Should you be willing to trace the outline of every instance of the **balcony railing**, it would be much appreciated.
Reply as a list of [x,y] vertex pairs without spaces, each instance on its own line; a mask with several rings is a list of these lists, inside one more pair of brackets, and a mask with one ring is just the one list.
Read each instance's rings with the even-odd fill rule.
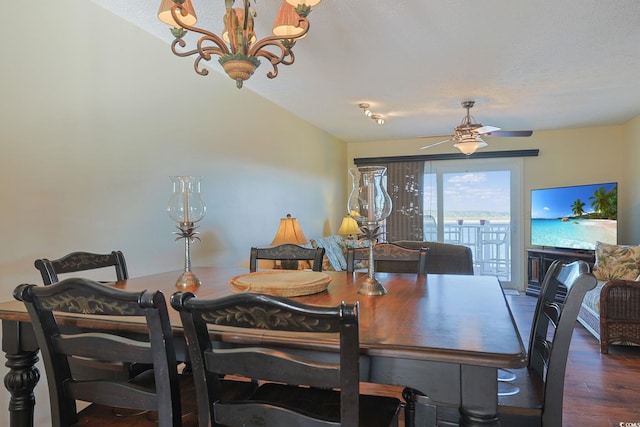
[[[510,227],[509,223],[489,223],[488,221],[483,224],[477,223],[465,223],[459,224],[455,222],[444,224],[443,233],[443,242],[448,243],[459,244],[469,247],[473,254],[475,275],[493,275],[507,281],[511,281],[511,260]],[[425,241],[437,241],[437,231],[434,226],[429,227],[425,226]]]

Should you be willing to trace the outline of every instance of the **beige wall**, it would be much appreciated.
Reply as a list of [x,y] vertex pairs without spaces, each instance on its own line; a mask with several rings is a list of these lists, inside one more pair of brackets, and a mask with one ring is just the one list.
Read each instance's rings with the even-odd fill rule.
[[[202,242],[193,244],[194,265],[246,265],[250,245],[270,243],[280,218],[289,212],[298,218],[307,237],[331,234],[338,228],[348,194],[347,169],[353,157],[416,154],[425,140],[375,142],[368,144],[345,144],[247,90],[238,90],[230,79],[213,72],[207,78],[195,75],[190,61],[174,57],[165,44],[87,1],[67,0],[62,8],[59,2],[38,0],[12,3],[9,19],[0,28],[3,43],[2,70],[0,77],[0,220],[3,242],[0,246],[0,291],[5,301],[19,282],[41,282],[33,266],[34,258],[57,257],[73,250],[108,251],[116,248],[125,251],[131,276],[182,268],[183,244],[173,242],[174,225],[165,213],[170,190],[169,174],[203,175],[203,194],[209,210],[200,227]],[[490,149],[541,148],[541,157],[525,161],[525,188],[606,180],[621,181],[622,241],[640,243],[640,225],[631,222],[631,212],[637,211],[640,198],[636,168],[631,167],[639,160],[640,118],[625,126],[554,132],[536,132],[533,138],[502,145],[494,138]],[[46,396],[38,395],[39,409],[46,405]],[[44,411],[36,425],[48,425]],[[1,394],[0,407],[6,408],[6,392]],[[7,413],[1,410],[0,425],[6,424]]]
[[[526,248],[530,239],[530,231],[528,226],[530,217],[530,200],[528,196],[531,189],[547,187],[615,181],[619,183],[619,242],[625,244],[640,244],[640,225],[637,220],[637,213],[640,206],[640,174],[634,166],[640,159],[640,116],[622,125],[551,131],[536,131],[530,138],[487,138],[489,145],[484,151],[539,149],[539,157],[523,157],[523,199],[520,238]],[[424,151],[418,149],[443,138],[390,141],[372,141],[364,143],[349,143],[347,155],[350,168],[354,158],[369,157],[432,154],[451,152],[452,148],[450,144],[443,144]],[[515,287],[520,287],[525,283],[524,252],[520,269],[524,275],[519,281],[515,278]],[[472,155],[468,161],[473,162],[483,162],[482,158],[475,160]]]
[[[289,213],[298,218],[307,238],[337,231],[346,204],[346,144],[245,89],[238,90],[229,78],[213,72],[205,78],[194,74],[191,60],[174,57],[166,44],[87,1],[67,0],[64,6],[52,1],[36,0],[11,5],[11,21],[0,27],[3,44],[0,80],[0,221],[3,241],[0,252],[0,300],[10,299],[12,290],[21,282],[42,282],[32,263],[38,257],[56,258],[72,250],[106,251],[123,249],[132,276],[183,268],[184,243],[174,243],[174,225],[165,210],[171,189],[169,175],[203,175],[203,195],[209,209],[200,226],[202,241],[193,244],[193,265],[248,265],[249,246],[270,244],[281,218]],[[0,394],[0,425],[8,425],[6,392]],[[48,407],[44,388],[39,386],[38,409]],[[36,425],[50,425],[43,410]],[[6,372],[2,361],[0,375]]]
[[[246,89],[238,90],[232,80],[215,72],[204,78],[193,73],[192,60],[176,58],[165,44],[89,2],[73,0],[64,9],[49,1],[37,0],[39,13],[30,13],[34,2],[21,2],[12,7],[13,21],[1,29],[5,42],[0,89],[1,195],[0,221],[4,243],[0,248],[0,287],[6,295],[21,281],[40,281],[32,262],[39,257],[55,258],[71,250],[124,250],[132,275],[182,268],[183,244],[173,242],[174,225],[165,212],[171,188],[169,175],[203,175],[203,196],[209,210],[200,225],[202,242],[193,244],[194,265],[246,265],[250,245],[271,243],[281,217],[289,213],[297,217],[308,238],[336,231],[346,202],[346,145]],[[27,20],[38,32],[20,30],[16,24]]]
[[635,243],[640,243],[640,169],[637,164],[640,163],[640,115],[626,124],[624,128],[624,135],[623,137],[627,144],[628,148],[628,155],[626,158],[626,163],[628,170],[627,176],[629,183],[628,202],[626,206],[625,215],[629,219],[623,233],[630,237],[629,241]]

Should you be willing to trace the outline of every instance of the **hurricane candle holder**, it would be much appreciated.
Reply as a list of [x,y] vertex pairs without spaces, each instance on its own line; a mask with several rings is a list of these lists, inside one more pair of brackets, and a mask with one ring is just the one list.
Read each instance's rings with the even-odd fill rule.
[[362,233],[369,242],[369,256],[368,277],[361,282],[358,293],[368,295],[383,295],[388,292],[384,287],[375,277],[374,246],[380,233],[379,222],[388,217],[391,212],[392,206],[391,198],[382,184],[383,178],[386,172],[386,167],[380,166],[362,166],[348,170],[352,177],[353,186],[348,202],[348,211],[350,216],[354,218],[359,225]]
[[201,282],[191,270],[191,260],[190,245],[195,239],[200,240],[195,223],[199,221],[203,218],[206,211],[206,207],[200,193],[200,187],[201,177],[197,176],[171,176],[173,190],[169,201],[167,210],[170,218],[178,223],[177,227],[179,231],[172,233],[179,236],[174,241],[185,240],[185,248],[184,271],[177,281],[175,286],[181,289],[187,289],[199,286]]

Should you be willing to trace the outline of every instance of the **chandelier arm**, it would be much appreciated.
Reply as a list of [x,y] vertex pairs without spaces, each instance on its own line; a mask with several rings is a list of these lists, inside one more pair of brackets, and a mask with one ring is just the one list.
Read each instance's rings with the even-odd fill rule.
[[[224,40],[227,36],[223,37],[205,29],[194,26],[195,20],[190,22],[190,18],[194,18],[183,4],[175,0],[171,6],[170,11],[173,22],[168,23],[173,26],[171,31],[175,38],[171,46],[172,53],[180,57],[189,57],[195,54],[194,63],[194,70],[200,75],[206,75],[210,72],[200,64],[202,60],[210,61],[213,55],[220,56],[219,62],[229,77],[235,80],[238,88],[242,88],[242,82],[248,79],[260,63],[257,57],[262,57],[269,61],[274,69],[266,74],[271,79],[278,75],[278,65],[291,65],[296,61],[292,49],[298,39],[303,38],[309,32],[310,26],[307,16],[310,10],[295,8],[298,15],[297,26],[300,31],[296,36],[287,37],[272,35],[252,43],[255,38],[253,19],[256,15],[251,6],[251,0],[241,0],[244,6],[241,10],[231,8],[235,0],[225,0],[226,13],[223,20],[228,31],[229,43]],[[198,34],[197,44],[195,48],[185,50],[186,42],[183,38],[189,30]],[[160,18],[164,23],[168,20]]]
[[174,49],[176,40],[181,40],[178,44],[183,47],[187,44],[183,41],[182,41],[182,36],[176,38],[176,39],[172,45],[172,49],[173,53],[179,56],[189,56],[195,53],[199,53],[202,56],[208,56],[207,60],[210,59],[210,54],[205,54],[205,52],[215,48],[202,48],[202,44],[208,41],[215,44],[222,54],[230,53],[230,51],[223,39],[217,35],[207,30],[184,23],[181,18],[183,6],[175,2],[171,9],[171,13],[174,20],[181,28],[191,31],[195,33],[202,34],[198,41],[198,48],[181,54]]
[[[289,40],[294,42],[299,39],[303,37],[309,32],[310,26],[308,19],[304,17],[300,17],[298,21],[298,26],[304,30],[301,33],[295,37],[291,39],[287,39],[280,36],[269,36],[262,39],[253,44],[249,50],[248,53],[249,56],[258,56],[257,52],[261,50],[265,47],[270,45],[278,47],[283,50],[289,50],[284,45],[284,40]],[[283,52],[282,57],[286,56],[286,52]]]

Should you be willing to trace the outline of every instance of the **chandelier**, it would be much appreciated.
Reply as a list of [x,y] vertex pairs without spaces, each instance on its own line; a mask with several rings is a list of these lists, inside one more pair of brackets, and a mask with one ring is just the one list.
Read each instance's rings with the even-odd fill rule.
[[[284,0],[280,8],[273,27],[273,35],[257,40],[254,25],[255,11],[251,5],[251,0],[242,0],[243,8],[232,8],[234,0],[225,0],[226,12],[222,20],[224,26],[220,35],[195,26],[197,19],[191,0],[162,0],[158,15],[159,20],[172,27],[171,32],[175,39],[171,45],[172,52],[179,57],[187,57],[195,55],[194,66],[195,72],[206,77],[208,70],[201,65],[202,60],[209,61],[214,55],[219,57],[218,61],[231,79],[235,80],[238,88],[242,87],[244,81],[249,79],[261,62],[258,58],[262,57],[270,63],[272,68],[266,76],[274,79],[278,74],[278,65],[292,65],[295,59],[292,49],[296,41],[306,36],[309,30],[309,22],[307,17],[312,7],[318,5],[322,0]],[[201,34],[192,50],[183,50],[187,44],[183,38],[190,31]]]

